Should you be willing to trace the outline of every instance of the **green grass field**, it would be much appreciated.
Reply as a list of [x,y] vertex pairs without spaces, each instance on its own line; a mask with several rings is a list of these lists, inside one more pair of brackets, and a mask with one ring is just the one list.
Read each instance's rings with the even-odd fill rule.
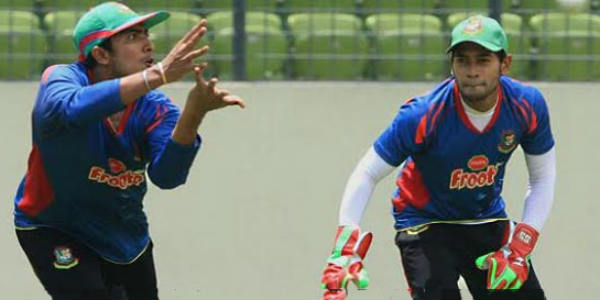
[[[337,211],[346,181],[355,164],[374,140],[393,118],[400,104],[407,98],[431,88],[434,84],[412,83],[278,83],[223,83],[225,87],[244,98],[249,106],[243,111],[233,107],[209,114],[200,129],[204,142],[185,186],[172,191],[161,191],[152,185],[145,201],[154,242],[160,295],[163,299],[314,299],[320,297],[319,278],[332,244],[337,222]],[[600,86],[595,84],[538,83],[539,87],[547,99],[556,141],[558,172],[554,207],[533,256],[535,268],[549,299],[588,299],[597,297],[597,272],[600,262],[596,259],[600,243],[597,231],[600,213],[596,185],[600,166],[598,122]],[[0,162],[0,191],[4,198],[0,203],[0,267],[0,299],[17,299],[48,298],[35,276],[17,242],[12,225],[12,198],[25,169],[30,146],[30,115],[38,84],[25,82],[1,82],[0,89],[4,109],[0,132],[4,145]],[[371,275],[371,288],[362,292],[350,291],[350,299],[409,299],[397,249],[393,243],[394,233],[389,199],[394,189],[394,173],[380,183],[363,219],[363,228],[374,232],[375,240],[365,264]],[[507,169],[504,193],[510,215],[519,220],[527,178],[522,151],[518,149]],[[190,83],[169,85],[164,91],[176,102],[182,105]],[[464,298],[470,299],[465,289]]]

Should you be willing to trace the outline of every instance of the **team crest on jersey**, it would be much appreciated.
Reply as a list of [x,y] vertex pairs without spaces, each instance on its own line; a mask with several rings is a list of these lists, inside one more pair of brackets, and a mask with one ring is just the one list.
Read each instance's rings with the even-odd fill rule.
[[517,146],[516,139],[514,132],[511,130],[507,130],[502,132],[500,144],[499,142],[498,146],[498,150],[503,153],[508,153],[514,150]]
[[80,260],[74,256],[70,248],[65,246],[59,246],[54,248],[54,252],[55,260],[53,263],[54,267],[58,269],[69,269],[77,265]]
[[486,155],[475,155],[468,161],[467,165],[468,169],[466,171],[464,168],[456,169],[451,172],[449,188],[452,189],[456,189],[460,190],[464,188],[472,189],[494,185],[496,176],[498,174],[500,163],[492,165]]
[[121,161],[111,158],[108,159],[109,173],[104,168],[97,166],[92,166],[88,175],[88,179],[99,183],[103,183],[115,188],[126,189],[132,186],[139,186],[145,179],[144,170],[128,170],[126,165]]

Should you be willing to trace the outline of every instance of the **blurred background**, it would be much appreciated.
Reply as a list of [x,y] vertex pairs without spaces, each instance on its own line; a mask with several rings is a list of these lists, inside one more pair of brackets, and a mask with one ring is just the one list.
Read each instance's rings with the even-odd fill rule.
[[[516,58],[511,76],[524,80],[555,81],[595,81],[600,79],[600,0],[239,0],[121,0],[139,13],[162,9],[170,11],[172,15],[168,21],[153,28],[151,34],[159,58],[163,56],[178,39],[202,18],[208,18],[209,36],[202,42],[210,45],[212,50],[207,58],[211,64],[210,74],[225,80],[271,81],[279,80],[394,81],[436,81],[448,76],[448,65],[445,50],[449,42],[451,28],[470,14],[483,14],[492,16],[502,23],[509,37],[509,48]],[[78,57],[70,35],[77,20],[88,8],[102,2],[97,0],[0,0],[0,80],[36,80],[47,65],[72,62]]]

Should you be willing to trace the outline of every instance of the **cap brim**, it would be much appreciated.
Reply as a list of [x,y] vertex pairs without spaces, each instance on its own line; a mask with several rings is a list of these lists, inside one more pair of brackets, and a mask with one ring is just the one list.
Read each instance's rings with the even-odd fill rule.
[[448,53],[454,48],[458,45],[465,42],[471,42],[479,45],[493,52],[497,52],[503,49],[502,48],[502,47],[491,43],[470,38],[466,38],[454,42],[446,49],[446,53]]
[[113,35],[129,28],[136,25],[143,23],[144,27],[148,29],[164,21],[170,17],[170,13],[163,11],[157,11],[139,17],[132,20],[118,27],[112,31]]

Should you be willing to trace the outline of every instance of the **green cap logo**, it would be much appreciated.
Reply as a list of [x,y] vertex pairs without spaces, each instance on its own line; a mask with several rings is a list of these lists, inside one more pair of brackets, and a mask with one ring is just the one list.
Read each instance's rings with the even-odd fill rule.
[[483,26],[480,18],[470,18],[468,19],[467,20],[467,24],[464,26],[463,33],[471,35],[475,35],[481,33],[483,29]]

